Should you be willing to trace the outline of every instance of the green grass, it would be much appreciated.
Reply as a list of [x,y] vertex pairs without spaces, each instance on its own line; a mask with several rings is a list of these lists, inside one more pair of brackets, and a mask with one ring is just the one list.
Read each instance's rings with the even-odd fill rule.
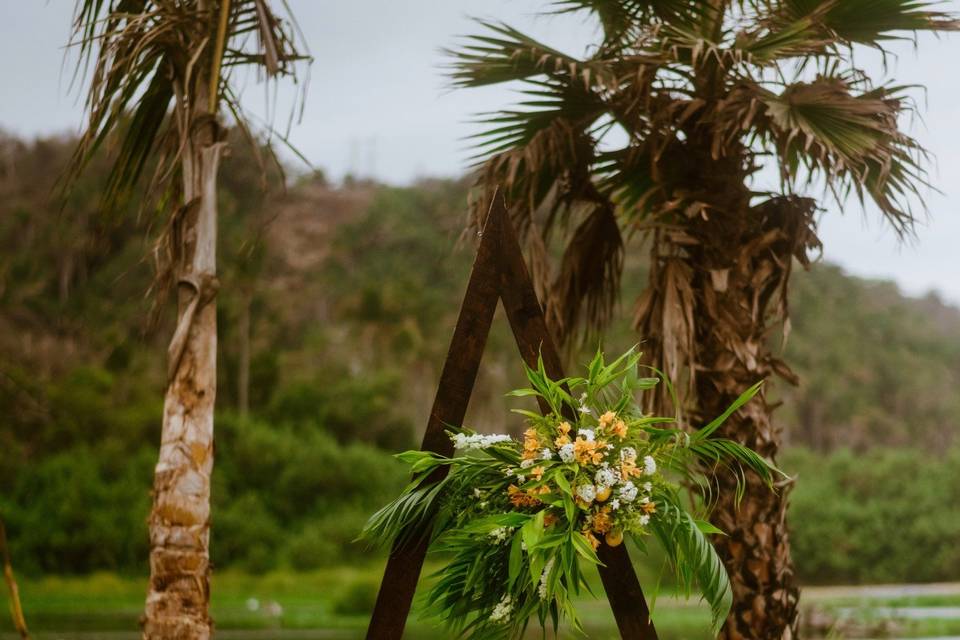
[[[344,633],[335,637],[362,637],[377,590],[382,567],[380,562],[361,567],[338,567],[305,573],[273,572],[257,576],[234,572],[215,573],[212,585],[212,614],[219,630],[241,629],[248,630],[339,630]],[[20,578],[21,597],[30,627],[41,640],[52,631],[136,631],[142,610],[146,581],[143,577],[120,577],[106,572],[82,577],[47,577],[36,579]],[[710,612],[693,601],[678,601],[661,595],[655,609],[655,619],[665,640],[706,638]],[[606,601],[585,596],[578,607],[591,638],[617,638],[615,624]],[[419,619],[415,608],[409,623],[410,638],[444,638],[444,632],[429,621]],[[8,611],[0,611],[0,635],[12,629]],[[259,603],[255,611],[248,605],[252,598]]]
[[[230,639],[230,630],[262,630],[262,638],[284,637],[278,630],[285,630],[297,639],[362,637],[377,589],[382,563],[376,562],[364,566],[327,568],[307,573],[273,572],[258,576],[229,571],[215,574],[212,586],[212,612],[221,638]],[[146,585],[145,578],[102,573],[81,577],[49,577],[19,580],[26,617],[37,639],[68,637],[54,631],[127,632],[109,638],[135,638]],[[814,588],[807,591],[805,601],[828,611],[843,608],[856,608],[855,618],[869,624],[873,607],[931,606],[960,606],[960,592],[879,598],[859,598],[854,591]],[[697,640],[709,637],[709,610],[695,599],[677,599],[661,594],[654,607],[654,619],[663,640]],[[618,638],[616,627],[605,599],[585,596],[577,605],[591,639]],[[897,622],[897,637],[914,637],[960,635],[960,620],[927,619]],[[447,637],[442,630],[418,618],[415,610],[408,625],[409,637],[429,639]],[[13,638],[12,627],[6,607],[0,607],[0,639]],[[315,630],[304,635],[296,635],[294,630]],[[249,603],[253,598],[259,604],[253,611]],[[562,638],[579,637],[562,631]]]

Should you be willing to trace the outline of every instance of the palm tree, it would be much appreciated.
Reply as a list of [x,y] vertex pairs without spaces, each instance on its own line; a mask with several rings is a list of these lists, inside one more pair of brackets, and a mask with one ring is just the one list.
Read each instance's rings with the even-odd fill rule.
[[[919,31],[956,29],[956,17],[920,0],[556,0],[557,12],[586,12],[598,25],[602,38],[585,57],[570,56],[501,23],[483,22],[484,33],[467,38],[453,54],[453,82],[465,88],[520,80],[526,97],[517,106],[482,119],[486,127],[478,136],[478,176],[474,210],[479,217],[496,186],[508,197],[536,272],[553,331],[567,342],[585,328],[598,329],[610,318],[618,290],[627,236],[638,235],[650,244],[649,283],[637,304],[635,321],[651,363],[678,382],[681,406],[689,423],[719,413],[752,383],[775,373],[794,381],[790,368],[770,351],[769,332],[779,320],[787,327],[787,287],[794,259],[807,266],[810,252],[819,246],[815,225],[817,201],[800,194],[813,183],[841,202],[850,194],[872,202],[900,234],[909,234],[924,180],[924,150],[897,125],[912,108],[905,87],[874,81],[854,64],[854,50],[871,47],[885,54],[887,42]],[[789,483],[774,495],[750,477],[738,512],[734,478],[718,474],[714,523],[729,534],[715,540],[732,580],[735,603],[724,629],[724,638],[796,638],[798,597],[785,520]],[[725,434],[774,460],[780,438],[771,421],[772,404],[762,395],[726,423]],[[766,166],[780,175],[775,188],[759,190],[756,173]],[[547,247],[563,244],[563,254],[555,273],[550,273]],[[660,397],[655,408],[666,409],[669,399]]]
[[209,560],[210,478],[213,460],[213,419],[216,388],[216,312],[217,176],[227,134],[220,114],[230,112],[240,127],[246,126],[230,76],[235,68],[251,64],[272,77],[292,72],[296,61],[304,59],[296,51],[291,23],[278,17],[263,0],[78,0],[73,26],[83,62],[93,62],[86,104],[88,121],[74,157],[73,177],[108,138],[119,135],[120,143],[103,202],[104,212],[116,211],[122,202],[128,201],[146,168],[151,166],[148,193],[157,194],[158,209],[165,212],[165,226],[154,252],[158,265],[158,290],[177,288],[177,326],[169,345],[161,446],[154,479],[152,512],[149,519],[151,575],[144,616],[144,638],[207,638],[212,634],[209,612]]

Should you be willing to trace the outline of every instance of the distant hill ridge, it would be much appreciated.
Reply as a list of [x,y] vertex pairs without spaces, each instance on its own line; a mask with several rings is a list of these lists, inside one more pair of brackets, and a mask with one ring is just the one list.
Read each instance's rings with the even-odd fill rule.
[[[256,194],[255,168],[244,154],[235,154],[225,161],[221,222],[222,229],[220,314],[221,374],[220,404],[228,408],[237,404],[236,373],[242,347],[251,349],[255,389],[250,410],[265,409],[288,384],[317,375],[317,368],[325,366],[363,376],[394,369],[419,372],[406,380],[411,392],[394,389],[399,398],[392,409],[416,425],[422,424],[472,259],[472,247],[459,242],[465,221],[466,181],[427,180],[405,189],[359,182],[333,189],[317,177],[305,178],[268,198]],[[133,216],[105,222],[95,213],[106,164],[93,166],[61,216],[49,197],[58,173],[48,170],[67,159],[71,140],[44,140],[29,144],[6,138],[8,162],[0,174],[0,407],[9,406],[13,416],[45,402],[18,375],[30,371],[29,379],[56,380],[77,366],[95,365],[141,377],[159,389],[167,324],[144,335],[149,278],[147,223]],[[797,269],[791,293],[792,330],[783,355],[803,380],[797,389],[779,381],[773,389],[785,402],[777,415],[790,440],[824,451],[847,445],[860,450],[876,444],[917,445],[935,452],[956,440],[960,419],[960,310],[933,297],[905,297],[894,284],[851,277],[829,264],[817,264],[808,274]],[[499,390],[516,376],[511,343],[498,328],[486,364],[495,373],[481,385],[480,415],[496,415],[500,405],[484,412],[484,402],[499,402]],[[620,319],[607,338],[611,346],[637,340],[626,326],[633,299],[645,280],[641,258],[629,259]],[[236,335],[241,314],[251,313],[251,336]]]

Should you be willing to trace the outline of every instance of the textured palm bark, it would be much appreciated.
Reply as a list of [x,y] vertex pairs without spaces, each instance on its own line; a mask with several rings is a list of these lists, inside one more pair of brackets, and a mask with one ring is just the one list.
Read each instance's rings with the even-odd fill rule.
[[[814,201],[793,196],[774,198],[756,205],[744,184],[751,168],[741,155],[714,158],[692,130],[692,144],[669,152],[686,159],[686,163],[664,165],[686,167],[674,178],[689,184],[688,195],[703,207],[676,219],[676,225],[654,237],[650,286],[638,307],[637,326],[651,361],[679,383],[686,399],[684,410],[692,425],[703,424],[721,413],[750,385],[777,374],[794,382],[791,370],[770,351],[770,328],[787,317],[786,289],[794,258],[806,265],[808,251],[818,245],[813,223]],[[711,520],[728,535],[713,539],[727,569],[733,590],[733,606],[720,637],[729,640],[797,639],[799,591],[794,578],[786,519],[788,482],[773,491],[748,473],[742,502],[737,503],[736,476],[722,470],[713,477],[715,505]],[[762,393],[725,422],[720,434],[748,446],[775,463],[781,436],[772,421],[772,408]],[[660,396],[649,407],[657,411],[672,411],[670,397]]]
[[[777,374],[789,380],[795,379],[787,366],[773,355],[770,346],[770,323],[787,317],[786,289],[794,258],[806,264],[807,252],[819,244],[813,231],[813,202],[802,198],[781,198],[751,208],[741,199],[735,220],[720,215],[712,224],[723,225],[723,231],[707,223],[699,232],[701,250],[688,251],[695,313],[707,321],[697,323],[693,334],[695,359],[698,364],[694,383],[699,421],[721,414],[749,385]],[[797,639],[799,594],[791,555],[786,515],[791,481],[780,482],[773,491],[753,474],[745,474],[743,498],[737,501],[737,476],[723,469],[713,476],[716,504],[710,520],[728,535],[714,537],[713,541],[727,568],[733,592],[733,606],[719,638],[727,640]],[[720,429],[719,434],[752,448],[774,464],[780,447],[780,431],[772,421],[772,408],[763,392],[733,415]],[[736,247],[730,255],[724,253],[724,247]]]
[[[798,638],[798,615],[799,593],[791,558],[786,515],[788,503],[787,486],[775,494],[754,477],[747,477],[745,496],[738,508],[735,497],[736,481],[728,472],[717,476],[718,503],[712,517],[713,523],[725,531],[728,536],[716,536],[713,541],[728,570],[733,592],[733,606],[719,637],[727,640],[781,638],[785,640]],[[761,406],[750,417],[733,421],[728,427],[726,435],[741,442],[745,442],[772,457],[777,445],[764,401],[757,401]]]
[[217,141],[215,122],[193,127],[189,147],[183,159],[184,207],[178,217],[178,242],[181,258],[178,287],[178,325],[170,347],[169,378],[164,405],[161,446],[153,485],[153,506],[150,516],[150,580],[144,615],[143,637],[149,639],[205,639],[211,637],[212,621],[209,615],[209,553],[210,483],[213,461],[217,334],[216,329],[216,186],[222,143]]

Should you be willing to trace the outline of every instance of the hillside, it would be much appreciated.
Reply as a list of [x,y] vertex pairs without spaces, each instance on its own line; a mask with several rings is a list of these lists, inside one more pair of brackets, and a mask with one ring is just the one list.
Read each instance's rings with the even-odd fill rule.
[[[216,562],[256,569],[277,559],[299,568],[360,552],[349,545],[365,515],[402,483],[403,471],[384,454],[414,445],[426,417],[472,259],[472,240],[462,237],[466,182],[426,181],[405,189],[361,183],[335,188],[313,175],[262,197],[250,159],[231,157],[226,160],[222,220],[217,463],[215,474]],[[152,221],[148,214],[103,221],[96,213],[103,166],[86,178],[61,211],[50,197],[72,141],[55,139],[28,143],[5,138],[9,163],[0,168],[0,416],[0,504],[26,571],[88,571],[101,568],[130,570],[145,558],[143,517],[159,431],[163,362],[171,309],[164,306],[157,322],[148,323]],[[775,391],[785,401],[777,416],[796,455],[787,457],[788,470],[817,468],[819,455],[831,454],[837,479],[861,458],[893,466],[886,449],[916,452],[910,460],[946,453],[960,431],[960,311],[934,299],[905,298],[893,284],[850,277],[834,266],[819,263],[809,273],[797,272],[791,295],[793,327],[783,353],[801,377],[799,388],[778,382]],[[502,395],[522,375],[505,322],[496,323],[467,422],[482,429],[511,428]],[[626,327],[635,293],[643,284],[643,260],[630,258],[620,319],[605,340],[614,350],[638,340]],[[832,546],[820,539],[806,551],[810,579],[868,579],[871,575],[852,574],[816,548]],[[796,514],[817,509],[817,493],[836,491],[825,474],[796,494]],[[371,471],[359,479],[349,472],[358,464]],[[960,562],[949,558],[940,563],[945,572]],[[841,514],[835,518],[840,536],[845,526]],[[798,531],[800,546],[813,537]],[[896,576],[896,563],[882,575]]]

